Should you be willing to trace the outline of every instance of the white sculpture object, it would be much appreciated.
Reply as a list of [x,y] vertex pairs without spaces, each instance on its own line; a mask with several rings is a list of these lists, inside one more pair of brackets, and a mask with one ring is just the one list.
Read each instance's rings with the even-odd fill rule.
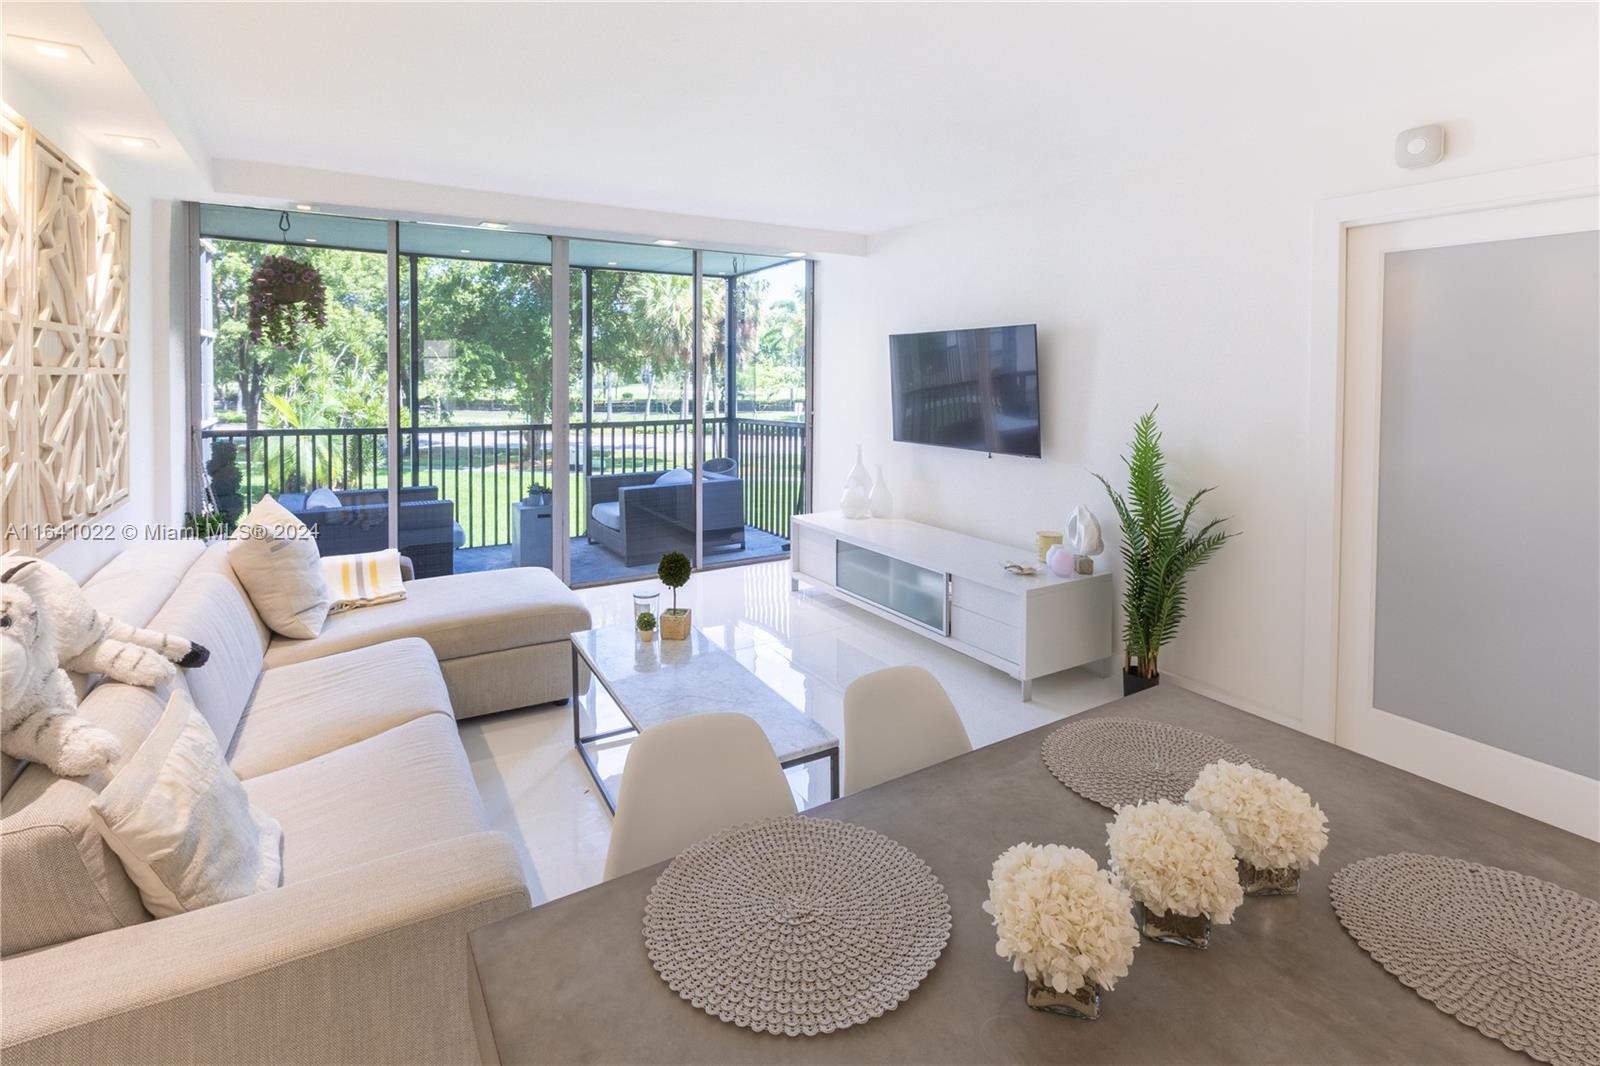
[[1080,574],[1092,574],[1094,570],[1093,558],[1104,550],[1102,530],[1094,515],[1084,506],[1080,504],[1073,510],[1066,523],[1063,547],[1072,555],[1075,571]]
[[876,479],[869,497],[870,513],[874,518],[892,518],[894,508],[894,499],[885,481],[881,464],[876,467]]

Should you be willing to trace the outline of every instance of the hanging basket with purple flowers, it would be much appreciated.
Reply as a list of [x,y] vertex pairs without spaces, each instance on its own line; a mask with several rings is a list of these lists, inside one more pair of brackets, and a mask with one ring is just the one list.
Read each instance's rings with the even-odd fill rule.
[[267,256],[257,266],[251,276],[249,291],[249,330],[252,341],[265,341],[282,348],[298,341],[300,328],[307,325],[326,326],[326,291],[319,272],[313,267],[284,256]]

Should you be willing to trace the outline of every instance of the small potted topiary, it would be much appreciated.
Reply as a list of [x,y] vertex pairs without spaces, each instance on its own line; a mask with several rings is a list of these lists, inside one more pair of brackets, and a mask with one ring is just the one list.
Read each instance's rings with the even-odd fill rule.
[[653,642],[655,638],[655,633],[657,626],[656,616],[650,612],[646,611],[638,614],[636,618],[636,629],[639,640],[643,642]]
[[681,640],[688,639],[691,627],[692,613],[690,609],[676,607],[676,591],[686,584],[690,577],[692,569],[691,562],[683,552],[674,551],[663,555],[658,567],[658,577],[662,583],[672,590],[672,607],[662,612],[660,620],[661,635],[663,640]]

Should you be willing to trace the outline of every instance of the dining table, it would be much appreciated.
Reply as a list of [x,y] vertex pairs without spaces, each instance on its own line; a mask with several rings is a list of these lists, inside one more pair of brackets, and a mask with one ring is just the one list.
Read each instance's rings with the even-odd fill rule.
[[641,932],[646,899],[662,864],[539,905],[471,933],[468,988],[484,1061],[508,1063],[1527,1063],[1529,1058],[1447,1015],[1386,972],[1343,928],[1328,899],[1330,878],[1343,866],[1364,857],[1403,851],[1447,856],[1523,872],[1592,898],[1600,892],[1599,844],[1169,683],[1073,717],[1121,716],[1168,723],[1218,737],[1304,788],[1328,816],[1329,842],[1319,864],[1306,869],[1297,895],[1246,898],[1230,924],[1216,926],[1205,950],[1141,941],[1128,974],[1103,995],[1099,1020],[1086,1021],[1028,1008],[1025,977],[995,951],[996,935],[984,907],[993,860],[1017,842],[1069,844],[1108,864],[1106,828],[1114,813],[1064,788],[1041,758],[1041,744],[1058,723],[1040,727],[806,811],[806,816],[844,820],[877,830],[913,851],[931,867],[949,895],[951,936],[935,967],[903,1003],[881,1017],[825,1035],[790,1037],[750,1031],[710,1016],[677,995],[652,968]]

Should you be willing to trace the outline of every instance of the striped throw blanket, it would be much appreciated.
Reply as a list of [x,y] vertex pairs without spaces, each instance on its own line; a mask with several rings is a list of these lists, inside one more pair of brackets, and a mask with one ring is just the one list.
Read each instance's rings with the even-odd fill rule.
[[369,553],[329,556],[321,560],[324,577],[333,601],[331,611],[336,612],[400,600],[406,595],[402,579],[398,551],[393,548]]

